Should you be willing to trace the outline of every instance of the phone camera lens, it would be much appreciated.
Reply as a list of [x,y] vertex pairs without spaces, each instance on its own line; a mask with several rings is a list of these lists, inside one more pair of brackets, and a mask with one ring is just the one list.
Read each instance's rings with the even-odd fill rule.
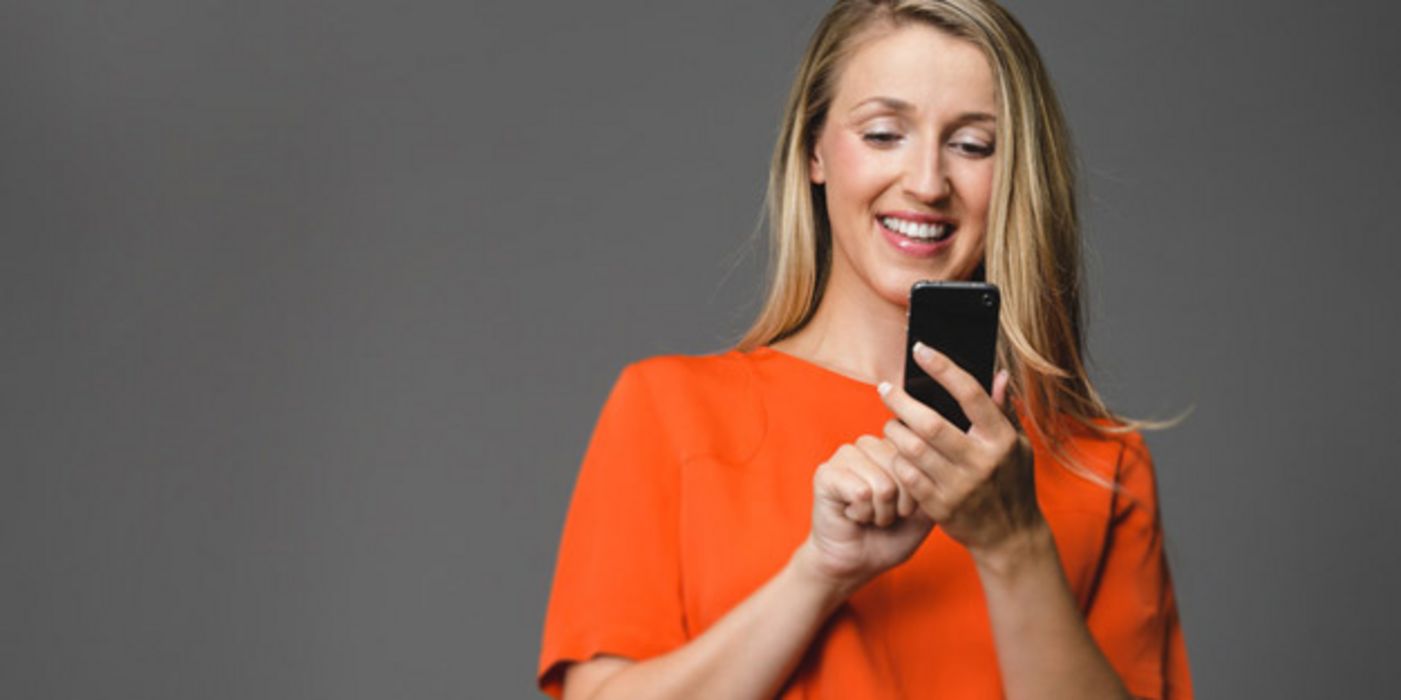
[[984,294],[982,298],[983,302],[986,307],[993,307],[993,300],[991,294]]

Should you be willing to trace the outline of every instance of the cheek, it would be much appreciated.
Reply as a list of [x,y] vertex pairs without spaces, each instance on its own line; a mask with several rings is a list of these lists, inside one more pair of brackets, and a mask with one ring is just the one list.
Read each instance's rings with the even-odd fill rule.
[[993,171],[990,162],[986,166],[982,165],[965,173],[960,187],[967,213],[981,219],[985,216],[989,208],[992,189]]
[[960,265],[961,270],[952,274],[961,277],[970,274],[977,260],[981,259],[986,243],[988,216],[992,189],[993,171],[990,163],[985,167],[977,167],[971,168],[961,173],[955,185],[958,189],[962,205],[963,223],[966,225],[963,240],[955,246],[966,261]]
[[832,140],[827,149],[831,167],[827,169],[828,179],[828,195],[834,199],[828,204],[836,209],[860,208],[879,191],[882,178],[882,164],[879,158],[875,158],[865,146],[852,139],[841,138]]

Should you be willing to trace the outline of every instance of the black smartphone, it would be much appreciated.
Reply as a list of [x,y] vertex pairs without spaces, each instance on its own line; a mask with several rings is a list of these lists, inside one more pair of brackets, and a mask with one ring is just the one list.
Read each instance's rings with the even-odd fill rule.
[[956,401],[943,387],[920,368],[913,355],[913,344],[919,341],[941,352],[974,377],[990,392],[993,379],[1000,307],[1000,294],[997,286],[983,282],[950,282],[920,281],[911,287],[908,310],[904,389],[908,393],[966,432],[972,425]]

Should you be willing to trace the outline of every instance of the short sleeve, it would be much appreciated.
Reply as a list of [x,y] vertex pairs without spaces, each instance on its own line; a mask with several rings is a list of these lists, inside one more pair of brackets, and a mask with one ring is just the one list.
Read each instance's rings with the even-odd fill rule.
[[1088,628],[1132,695],[1145,698],[1181,700],[1193,697],[1189,669],[1174,589],[1165,553],[1153,461],[1140,434],[1136,432],[1126,436],[1117,471],[1117,481],[1122,490],[1114,496],[1115,505],[1099,576],[1087,615]]
[[680,593],[678,538],[678,458],[669,441],[646,375],[646,363],[635,363],[623,368],[602,408],[582,461],[563,528],[544,626],[537,680],[540,690],[557,699],[563,695],[563,673],[567,664],[605,653],[641,660],[672,650],[686,641]]

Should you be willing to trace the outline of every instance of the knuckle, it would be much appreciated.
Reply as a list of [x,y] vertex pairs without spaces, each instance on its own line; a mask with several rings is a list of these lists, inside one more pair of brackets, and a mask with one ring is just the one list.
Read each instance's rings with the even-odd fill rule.
[[899,446],[902,435],[910,431],[902,424],[896,420],[892,419],[885,424],[883,430],[884,439],[894,446]]
[[927,485],[928,497],[937,500],[942,500],[948,497],[948,475],[940,475],[943,477],[937,480],[929,479]]
[[908,487],[912,496],[918,501],[922,503],[929,501],[937,496],[933,484],[926,480],[915,478],[911,479]]
[[888,501],[897,496],[899,492],[898,488],[894,483],[887,479],[883,479],[875,488],[875,494],[881,501]]
[[1000,454],[1011,454],[1016,448],[1016,441],[1010,431],[1000,430],[991,438],[990,442],[993,452]]
[[931,450],[929,443],[917,436],[910,435],[906,438],[908,442],[907,448],[912,456],[918,458],[924,458]]
[[949,512],[949,508],[946,503],[942,494],[932,489],[929,495],[922,499],[920,505],[930,517],[937,521],[942,521],[946,519]]
[[982,393],[980,386],[964,382],[960,382],[949,392],[961,403],[973,400]]
[[896,467],[897,475],[910,493],[917,498],[927,497],[931,485],[928,479],[923,478],[922,472],[908,460],[901,458],[896,461]]
[[901,424],[895,419],[890,419],[883,425],[883,434],[886,440],[896,447],[900,446],[900,435],[906,431],[901,430]]
[[973,472],[981,474],[997,464],[1006,453],[1001,451],[997,445],[975,445],[966,455],[966,463]]
[[902,446],[904,453],[914,460],[922,460],[926,458],[930,450],[928,443],[916,436],[906,436]]
[[1024,453],[1023,446],[1014,436],[1006,440],[1000,451],[1000,454],[1014,458],[1018,458],[1022,457]]
[[900,460],[896,464],[896,473],[899,480],[904,485],[913,493],[918,489],[923,487],[918,471],[908,461]]
[[937,438],[942,432],[946,424],[942,419],[936,416],[928,416],[920,421],[920,432],[929,438]]
[[898,445],[898,437],[903,431],[899,429],[901,425],[898,420],[892,418],[885,423],[883,427],[883,433],[888,440]]
[[977,464],[975,468],[974,475],[977,483],[982,483],[991,479],[997,470],[997,464],[993,462],[988,462],[984,461]]

